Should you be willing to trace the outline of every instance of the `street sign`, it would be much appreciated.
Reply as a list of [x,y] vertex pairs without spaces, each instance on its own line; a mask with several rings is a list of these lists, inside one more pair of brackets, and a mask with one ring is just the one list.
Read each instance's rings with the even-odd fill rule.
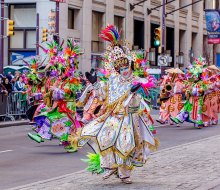
[[166,54],[161,54],[163,55],[159,55],[158,58],[158,66],[168,66],[168,64],[172,62],[172,57],[170,55]]
[[165,55],[159,55],[158,58],[158,66],[168,66],[168,57]]

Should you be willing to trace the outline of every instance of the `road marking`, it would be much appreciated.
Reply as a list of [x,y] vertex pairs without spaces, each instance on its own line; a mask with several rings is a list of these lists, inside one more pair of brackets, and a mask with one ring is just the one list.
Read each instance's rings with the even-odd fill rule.
[[3,150],[5,151],[0,151],[0,155],[2,153],[10,152],[14,150]]

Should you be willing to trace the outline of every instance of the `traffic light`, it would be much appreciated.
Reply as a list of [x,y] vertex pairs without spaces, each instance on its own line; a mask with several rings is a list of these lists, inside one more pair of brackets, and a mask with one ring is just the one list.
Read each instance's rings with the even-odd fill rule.
[[12,20],[7,20],[7,36],[13,36],[14,34],[14,26],[15,22]]
[[160,28],[156,28],[154,31],[155,36],[154,39],[154,45],[155,47],[159,47],[160,46],[161,32]]
[[43,28],[42,31],[42,42],[46,42],[47,41],[48,33],[48,29],[47,28]]

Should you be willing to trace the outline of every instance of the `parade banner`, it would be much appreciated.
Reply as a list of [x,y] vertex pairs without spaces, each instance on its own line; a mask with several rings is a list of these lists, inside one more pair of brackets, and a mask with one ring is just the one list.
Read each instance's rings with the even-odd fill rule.
[[206,16],[206,24],[208,36],[208,43],[211,44],[220,44],[220,10],[205,10]]

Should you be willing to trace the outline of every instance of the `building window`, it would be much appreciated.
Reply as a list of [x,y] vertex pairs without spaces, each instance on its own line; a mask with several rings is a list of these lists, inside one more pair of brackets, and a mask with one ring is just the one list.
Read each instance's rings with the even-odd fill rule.
[[124,38],[124,31],[125,33],[124,28],[124,18],[120,16],[114,16],[114,24],[117,28],[120,32],[121,31],[120,39],[123,40]]
[[72,9],[69,8],[68,11],[68,28],[70,29],[74,29],[75,28],[74,25],[74,11],[76,10]]
[[11,5],[10,8],[10,18],[15,21],[15,27],[36,27],[36,5],[34,4],[23,4],[25,5],[19,4],[15,4],[17,5]]
[[220,9],[220,4],[219,0],[216,0],[216,9]]
[[36,31],[30,30],[26,30],[26,44],[25,45],[27,49],[34,49],[35,48],[36,38]]
[[103,52],[104,48],[104,46],[103,41],[98,37],[100,36],[98,36],[103,26],[103,16],[104,14],[102,13],[93,11],[92,14],[92,52],[94,53]]
[[36,54],[36,4],[11,4],[9,10],[9,18],[15,21],[15,28],[14,26],[15,35],[10,38],[9,41],[9,64],[17,65],[21,65],[25,63],[23,63],[23,59],[27,59],[31,56],[37,55]]
[[14,36],[10,38],[10,46],[11,50],[13,47],[14,49],[16,48],[23,49],[24,47],[24,32],[22,31],[15,31],[15,35]]
[[77,29],[81,28],[79,26],[79,10],[77,9],[68,8],[68,29]]

